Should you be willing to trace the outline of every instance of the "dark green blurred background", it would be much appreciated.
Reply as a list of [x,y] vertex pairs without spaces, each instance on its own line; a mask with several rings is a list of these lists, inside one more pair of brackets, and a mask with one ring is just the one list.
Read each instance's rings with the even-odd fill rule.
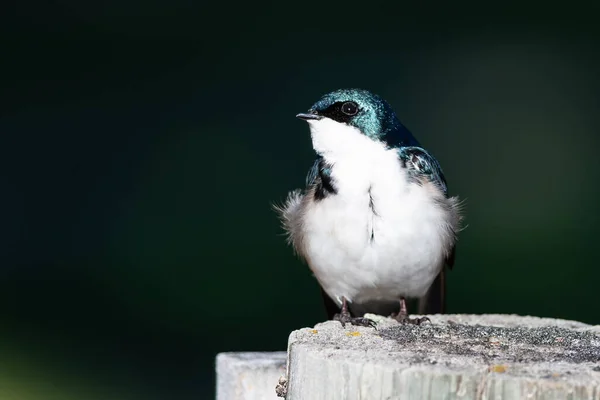
[[287,247],[270,203],[283,200],[287,191],[301,186],[313,159],[308,127],[293,116],[305,110],[325,92],[342,87],[362,87],[380,94],[394,106],[403,122],[442,163],[452,193],[467,199],[467,228],[460,236],[456,267],[449,277],[449,311],[465,313],[519,313],[600,323],[598,250],[600,62],[596,8],[574,11],[532,4],[489,10],[454,4],[440,8],[430,4],[423,11],[406,5],[386,6],[348,1],[321,5],[205,4],[187,1],[110,1],[99,4],[62,0],[51,2],[20,1],[2,13],[0,81],[0,224],[0,399],[211,399],[214,393],[213,359],[217,352],[239,350],[284,350],[289,332],[324,319],[317,283]]

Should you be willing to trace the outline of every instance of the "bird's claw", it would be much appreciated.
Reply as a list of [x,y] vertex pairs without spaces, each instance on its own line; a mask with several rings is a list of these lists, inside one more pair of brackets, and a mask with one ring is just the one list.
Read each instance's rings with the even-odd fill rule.
[[352,325],[369,327],[376,328],[376,323],[372,320],[367,318],[361,317],[355,317],[357,318],[352,318],[351,323]]
[[374,321],[367,318],[361,317],[351,317],[350,313],[339,313],[334,315],[333,320],[338,321],[345,327],[346,322],[356,326],[360,326],[371,327],[375,328],[376,324]]
[[409,318],[408,315],[404,314],[393,314],[392,317],[394,319],[398,322],[402,324],[405,324],[420,325],[425,322],[429,322],[431,323],[430,319],[427,317],[413,318]]

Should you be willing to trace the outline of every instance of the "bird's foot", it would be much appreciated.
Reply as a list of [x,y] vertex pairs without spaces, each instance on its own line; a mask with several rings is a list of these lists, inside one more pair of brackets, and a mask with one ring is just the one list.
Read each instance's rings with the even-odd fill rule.
[[356,326],[360,326],[371,327],[375,328],[376,326],[375,322],[367,318],[361,317],[352,317],[349,312],[341,312],[333,316],[333,321],[339,321],[344,328],[346,323],[349,323]]
[[399,313],[397,314],[392,314],[391,317],[397,321],[402,324],[405,324],[420,325],[425,322],[431,322],[429,318],[427,317],[414,318],[410,318],[407,314]]
[[424,322],[431,322],[429,318],[425,317],[417,318],[409,318],[407,309],[406,300],[403,296],[400,299],[400,311],[396,314],[392,314],[391,317],[397,321],[402,324],[407,324],[420,325]]

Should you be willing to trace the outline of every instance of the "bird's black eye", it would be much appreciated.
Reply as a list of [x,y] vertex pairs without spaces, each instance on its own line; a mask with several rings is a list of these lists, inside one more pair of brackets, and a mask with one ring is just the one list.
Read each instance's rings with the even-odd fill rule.
[[342,112],[347,115],[352,116],[356,115],[358,112],[358,105],[354,102],[349,101],[351,102],[346,102],[342,104],[341,109]]

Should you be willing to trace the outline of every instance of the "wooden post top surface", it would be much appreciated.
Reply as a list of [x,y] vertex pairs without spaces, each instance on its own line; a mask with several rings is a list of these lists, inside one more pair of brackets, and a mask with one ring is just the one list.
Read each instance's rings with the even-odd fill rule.
[[391,319],[368,314],[364,316],[377,321],[377,329],[347,325],[344,329],[339,322],[329,321],[295,331],[290,335],[288,347],[287,380],[279,392],[286,395],[287,400],[306,399],[482,399],[589,399],[600,400],[600,326],[593,326],[574,321],[511,315],[430,315],[431,322],[419,326],[402,325]]

